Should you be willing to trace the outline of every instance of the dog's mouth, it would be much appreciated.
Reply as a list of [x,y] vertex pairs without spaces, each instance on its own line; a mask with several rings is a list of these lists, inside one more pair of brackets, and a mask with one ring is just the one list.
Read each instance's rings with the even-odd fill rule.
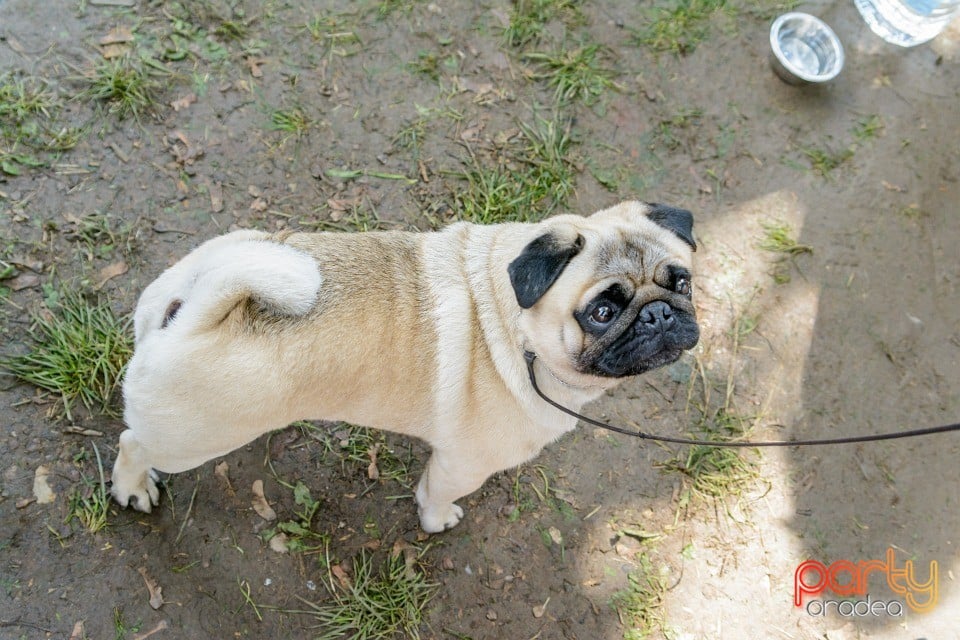
[[589,363],[582,363],[582,372],[605,377],[620,377],[637,375],[675,362],[684,351],[694,347],[699,339],[699,329],[693,313],[674,307],[661,300],[655,300],[643,306],[634,320]]

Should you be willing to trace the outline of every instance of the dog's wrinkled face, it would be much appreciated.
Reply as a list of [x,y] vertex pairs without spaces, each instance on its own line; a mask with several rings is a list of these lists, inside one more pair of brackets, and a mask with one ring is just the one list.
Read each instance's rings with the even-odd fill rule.
[[696,248],[692,233],[692,215],[687,211],[665,206],[628,202],[585,218],[558,217],[555,226],[529,244],[509,266],[510,278],[521,310],[520,324],[527,348],[536,353],[553,373],[566,382],[588,386],[643,372],[674,362],[682,352],[695,346],[700,336],[692,300],[691,252]]

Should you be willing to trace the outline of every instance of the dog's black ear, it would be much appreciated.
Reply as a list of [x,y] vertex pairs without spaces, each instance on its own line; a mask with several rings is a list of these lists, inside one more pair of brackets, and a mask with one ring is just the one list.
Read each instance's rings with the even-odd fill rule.
[[583,246],[583,238],[579,235],[571,242],[566,242],[553,233],[547,233],[532,241],[524,248],[520,255],[509,264],[508,272],[519,306],[524,309],[529,309],[544,295],[559,277],[571,259],[579,253]]
[[648,218],[659,225],[671,231],[689,245],[696,252],[697,246],[693,234],[693,216],[690,211],[657,203],[647,203],[651,208],[647,214]]

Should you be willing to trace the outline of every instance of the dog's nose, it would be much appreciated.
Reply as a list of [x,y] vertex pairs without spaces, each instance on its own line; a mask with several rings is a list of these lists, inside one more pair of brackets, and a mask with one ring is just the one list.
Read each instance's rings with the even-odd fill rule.
[[675,320],[673,311],[667,303],[662,301],[654,301],[644,306],[641,310],[640,317],[640,321],[645,325],[651,329],[657,329],[664,330],[673,326]]

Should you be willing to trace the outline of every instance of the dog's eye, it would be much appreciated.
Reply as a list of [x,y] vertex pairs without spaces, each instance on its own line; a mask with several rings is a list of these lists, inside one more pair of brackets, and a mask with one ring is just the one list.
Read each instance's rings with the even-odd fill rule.
[[681,295],[688,296],[691,294],[692,290],[691,284],[688,278],[680,277],[682,278],[678,278],[675,284],[675,291]]
[[590,315],[591,319],[598,324],[607,324],[614,318],[615,312],[613,307],[605,304],[601,304],[592,311]]

